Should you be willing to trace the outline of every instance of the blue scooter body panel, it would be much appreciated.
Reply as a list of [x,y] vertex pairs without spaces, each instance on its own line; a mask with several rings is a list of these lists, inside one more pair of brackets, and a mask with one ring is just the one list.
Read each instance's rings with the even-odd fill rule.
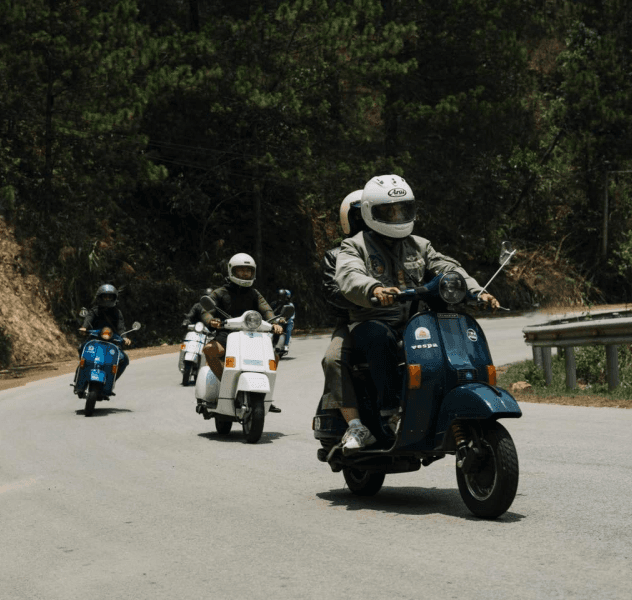
[[101,340],[91,339],[85,346],[82,353],[82,357],[85,361],[84,367],[79,370],[78,383],[78,389],[86,389],[88,385],[91,381],[97,381],[103,384],[103,395],[110,395],[113,391],[115,379],[115,374],[111,371],[114,365],[118,366],[120,356],[119,349],[115,344],[109,343]]
[[488,385],[487,366],[493,364],[486,338],[480,325],[466,313],[418,313],[409,321],[403,334],[407,365],[416,364],[421,366],[421,389],[407,389],[408,376],[404,378],[402,395],[405,399],[404,414],[399,447],[406,450],[434,450],[442,441],[445,433],[455,415],[469,414],[468,418],[487,419],[521,415],[518,405],[508,392],[499,389],[498,393]]

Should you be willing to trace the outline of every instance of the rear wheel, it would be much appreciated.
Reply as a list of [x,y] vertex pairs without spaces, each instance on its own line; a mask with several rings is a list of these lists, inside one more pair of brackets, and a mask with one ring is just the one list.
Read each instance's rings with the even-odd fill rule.
[[240,398],[242,405],[247,404],[250,408],[250,412],[243,420],[243,426],[244,434],[248,443],[257,443],[261,437],[263,431],[265,418],[264,395],[260,394],[243,391],[238,393],[238,401]]
[[365,470],[361,470],[348,467],[344,467],[343,472],[345,480],[351,492],[360,496],[374,496],[381,488],[385,478],[385,474],[378,472],[369,472]]
[[217,432],[222,435],[228,435],[232,428],[233,421],[230,419],[217,414],[216,413],[215,420],[215,424]]
[[465,504],[474,515],[483,518],[493,519],[498,517],[508,510],[514,499],[517,491],[519,475],[518,457],[514,443],[508,431],[496,421],[482,425],[481,443],[484,454],[475,467],[468,473],[464,473],[457,465],[456,472],[459,491]]
[[190,361],[186,361],[184,364],[182,375],[182,385],[186,387],[187,385],[188,387],[191,377],[191,376],[193,365]]
[[99,395],[99,385],[95,383],[90,383],[86,398],[84,413],[85,416],[88,417],[92,415]]

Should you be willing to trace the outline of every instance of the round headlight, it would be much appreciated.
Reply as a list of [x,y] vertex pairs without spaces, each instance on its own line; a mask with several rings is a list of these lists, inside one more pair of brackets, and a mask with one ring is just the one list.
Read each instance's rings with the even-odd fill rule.
[[261,325],[262,321],[262,316],[256,311],[248,311],[245,315],[244,319],[246,328],[250,330],[255,330]]
[[201,333],[202,332],[204,328],[204,324],[201,322],[197,322],[195,325],[194,329],[197,333]]
[[453,304],[461,302],[465,297],[467,290],[465,281],[462,275],[456,272],[445,273],[441,279],[439,285],[439,292],[440,296],[446,303]]
[[100,337],[105,340],[109,340],[112,339],[113,335],[113,331],[109,327],[105,327],[101,330],[100,335]]

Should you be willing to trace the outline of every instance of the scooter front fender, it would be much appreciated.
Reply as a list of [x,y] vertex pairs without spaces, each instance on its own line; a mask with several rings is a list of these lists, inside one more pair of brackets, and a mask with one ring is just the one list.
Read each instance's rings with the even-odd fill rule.
[[510,393],[501,388],[497,388],[481,383],[469,383],[457,387],[452,390],[444,397],[438,417],[436,431],[437,440],[442,439],[451,424],[455,419],[496,420],[502,418],[518,418],[523,415],[517,402]]
[[105,384],[106,378],[106,373],[103,371],[95,369],[92,369],[90,372],[89,382],[98,382],[104,384]]
[[267,375],[263,373],[251,372],[246,372],[240,374],[237,386],[237,391],[244,391],[268,394],[270,391],[270,382]]

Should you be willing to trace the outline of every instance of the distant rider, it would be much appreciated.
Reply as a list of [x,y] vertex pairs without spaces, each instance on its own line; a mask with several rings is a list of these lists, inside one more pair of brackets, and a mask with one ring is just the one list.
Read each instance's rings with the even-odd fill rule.
[[[279,289],[277,292],[277,298],[271,304],[271,306],[276,315],[280,314],[283,307],[288,306],[295,308],[293,303],[291,301],[291,291],[287,289]],[[284,327],[285,335],[285,342],[282,350],[285,355],[288,352],[291,335],[294,327],[294,315],[293,315],[287,319]]]
[[[79,331],[84,334],[91,330],[100,330],[105,327],[108,327],[116,333],[120,335],[126,331],[122,312],[117,308],[118,292],[116,288],[110,284],[104,284],[98,288],[95,298],[96,305],[89,310]],[[120,354],[118,372],[117,370],[116,379],[120,378],[130,362],[127,355],[123,350],[119,348]],[[81,345],[79,349],[79,355],[81,356],[83,349],[90,340],[86,340]],[[125,335],[123,335],[124,344],[129,347],[131,340]]]
[[[398,431],[400,420],[399,409],[398,353],[397,344],[406,319],[408,305],[394,304],[394,295],[406,288],[422,286],[426,270],[435,275],[455,270],[463,275],[469,292],[478,293],[482,288],[455,260],[436,251],[427,239],[412,234],[416,212],[415,198],[409,185],[399,175],[385,175],[372,178],[364,187],[361,200],[362,217],[369,229],[343,241],[336,263],[336,280],[344,296],[355,305],[350,311],[350,328],[354,346],[362,351],[365,355],[377,394],[376,407],[394,433]],[[480,298],[497,309],[499,303],[491,294],[483,293]],[[370,302],[375,297],[380,304],[376,307]]]
[[[185,316],[185,318],[182,324],[184,327],[188,327],[190,325],[194,325],[198,322],[202,321],[202,315],[205,310],[202,306],[199,301],[198,301]],[[209,296],[213,292],[212,288],[208,288],[204,291],[203,295]]]
[[[227,283],[223,286],[214,290],[210,295],[216,306],[232,318],[241,316],[246,310],[257,310],[267,322],[275,316],[270,305],[256,289],[252,287],[256,273],[256,265],[254,259],[246,253],[240,253],[233,256],[228,263],[228,272]],[[221,380],[224,367],[224,357],[229,330],[221,329],[221,320],[216,316],[217,310],[202,313],[202,321],[208,326],[219,330],[215,338],[204,347],[203,351],[208,365],[217,378]],[[280,334],[284,331],[280,325],[273,324],[272,329],[272,334]],[[273,405],[269,408],[271,412],[282,412]]]

